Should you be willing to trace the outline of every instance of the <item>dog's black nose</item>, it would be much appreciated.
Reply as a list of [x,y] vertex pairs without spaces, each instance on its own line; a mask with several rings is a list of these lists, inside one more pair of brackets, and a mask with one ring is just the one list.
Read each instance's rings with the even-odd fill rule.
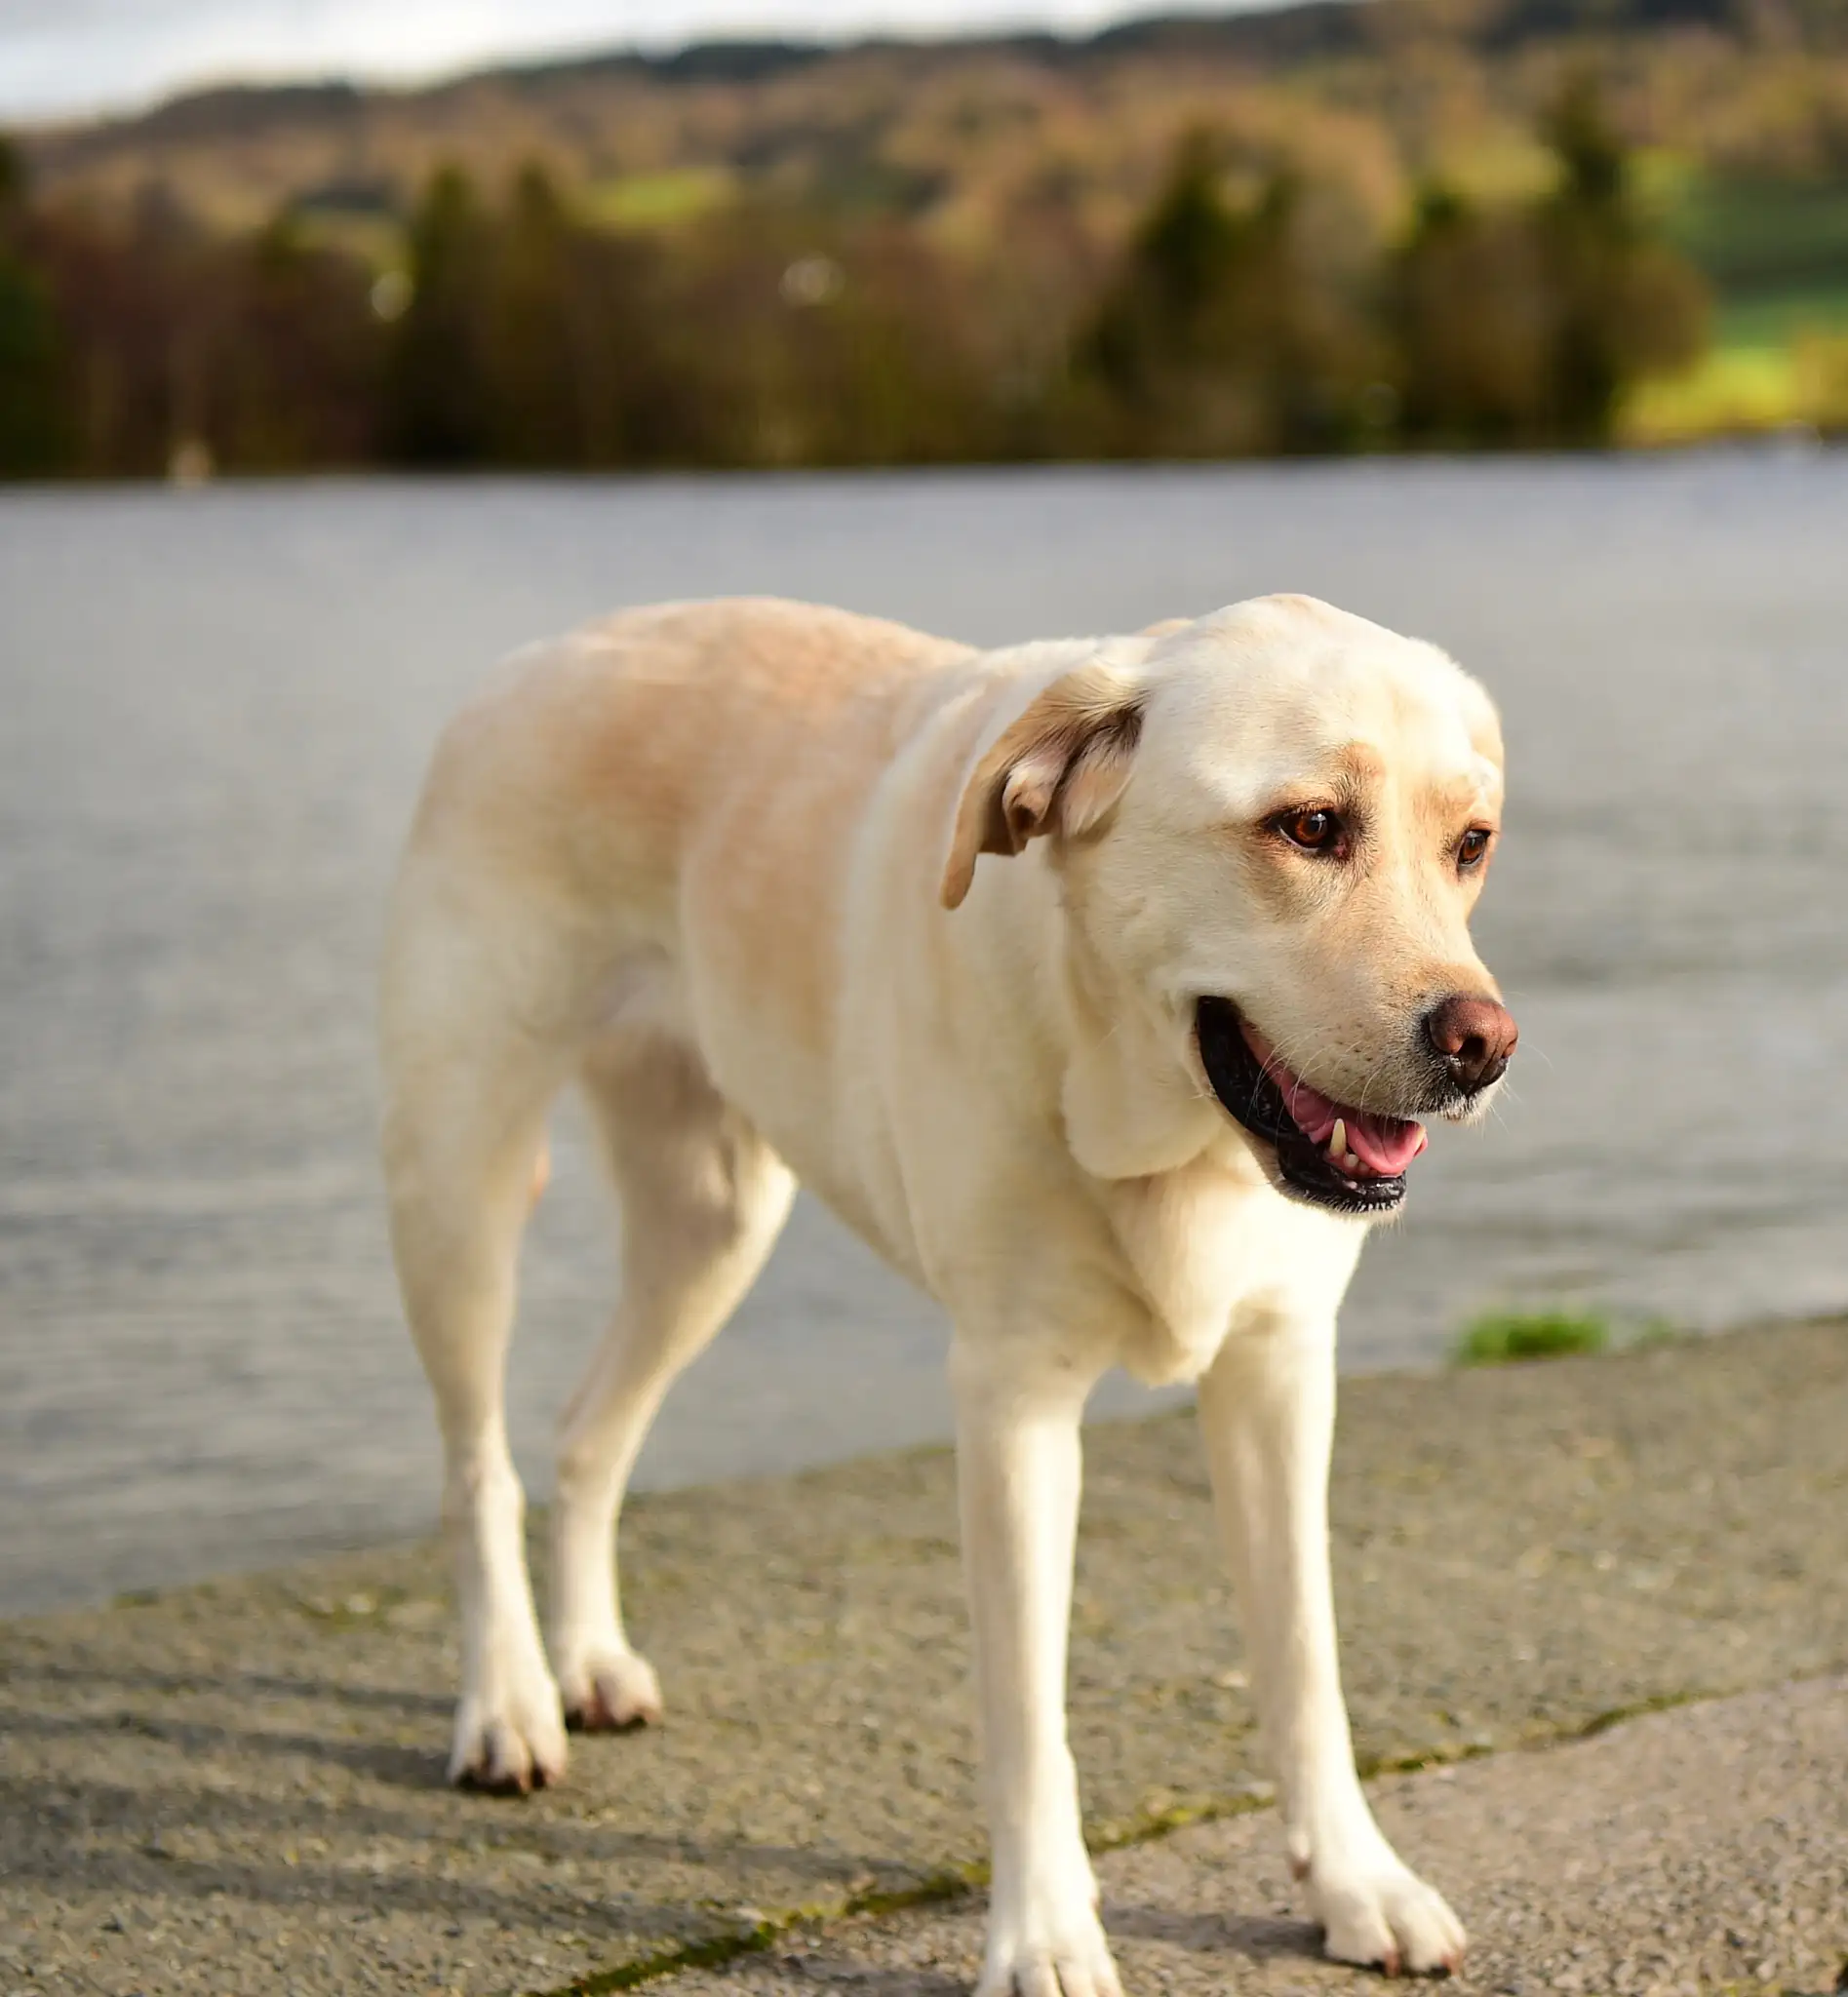
[[1514,1017],[1498,1000],[1456,993],[1442,1000],[1424,1017],[1426,1038],[1458,1088],[1473,1094],[1501,1078],[1517,1044],[1518,1029]]

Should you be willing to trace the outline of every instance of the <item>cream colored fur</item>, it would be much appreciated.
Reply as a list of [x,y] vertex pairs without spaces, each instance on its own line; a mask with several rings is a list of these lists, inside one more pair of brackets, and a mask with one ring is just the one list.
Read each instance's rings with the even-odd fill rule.
[[[1231,997],[1317,1088],[1396,1115],[1417,1086],[1417,1021],[1448,991],[1493,991],[1466,931],[1474,889],[1446,859],[1460,825],[1500,808],[1501,742],[1487,698],[1438,652],[1308,600],[1278,597],[1134,636],[980,651],[836,610],[766,601],[666,607],[627,613],[520,655],[442,738],[391,909],[383,980],[384,1155],[405,1306],[438,1401],[464,1641],[452,1777],[515,1788],[564,1774],[567,1710],[592,1726],[657,1717],[660,1690],[622,1626],[613,1527],[636,1452],[670,1382],[721,1327],[770,1251],[799,1179],[950,1313],[962,1510],[994,1862],[984,1992],[1092,1997],[1119,1989],[1097,1910],[1063,1718],[1066,1640],[1084,1396],[1115,1362],[1149,1382],[1194,1381],[1289,1850],[1334,1956],[1429,1970],[1460,1957],[1458,1921],[1384,1842],[1357,1781],[1338,1675],[1324,1521],[1336,1315],[1365,1227],[1281,1195],[1270,1161],[1206,1088],[1192,1030],[1197,998]],[[562,1423],[548,1639],[534,1617],[501,1404],[519,1235],[542,1178],[547,1106],[573,1079],[588,1096],[621,1205],[624,1288],[606,1340]],[[1329,794],[1358,802],[1368,857],[1339,889],[1264,828],[1272,813]]]

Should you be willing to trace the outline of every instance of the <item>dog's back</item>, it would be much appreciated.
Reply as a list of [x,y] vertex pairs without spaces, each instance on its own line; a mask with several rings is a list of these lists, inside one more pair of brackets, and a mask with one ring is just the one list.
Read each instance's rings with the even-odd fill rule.
[[936,671],[970,656],[967,648],[885,621],[784,601],[742,599],[631,609],[521,652],[452,723],[439,742],[413,830],[408,864],[413,870],[451,853],[501,872],[541,871],[549,889],[572,888],[606,911],[662,912],[678,891],[684,871],[719,845],[732,868],[793,837],[829,837],[829,813],[848,812],[890,756],[909,693]]

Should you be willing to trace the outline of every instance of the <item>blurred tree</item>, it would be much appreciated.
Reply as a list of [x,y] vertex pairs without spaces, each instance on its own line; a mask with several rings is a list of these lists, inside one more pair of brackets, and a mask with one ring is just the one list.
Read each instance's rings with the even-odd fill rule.
[[1235,210],[1222,191],[1213,142],[1198,132],[1181,140],[1168,176],[1134,236],[1080,344],[1080,367],[1100,393],[1104,448],[1120,452],[1204,455],[1323,449],[1349,442],[1358,433],[1360,397],[1376,366],[1372,339],[1339,276],[1310,255],[1303,186],[1288,172],[1274,171],[1251,205]]
[[274,472],[367,462],[377,452],[380,331],[369,308],[370,274],[356,258],[308,244],[286,217],[244,239],[208,236],[155,189],[124,218],[62,211],[33,216],[26,232],[34,274],[55,304],[60,338],[59,387],[64,462],[97,475],[161,475],[179,457],[192,465]]
[[767,464],[860,464],[954,461],[994,456],[1000,445],[999,365],[983,342],[983,316],[970,275],[931,251],[916,231],[891,218],[752,207],[716,222],[674,294],[672,349],[688,395],[700,403],[701,448],[722,461]]
[[967,306],[966,321],[978,331],[994,411],[996,453],[1015,460],[1055,457],[1084,447],[1081,389],[1074,371],[1074,347],[1110,266],[1102,246],[1083,220],[1075,175],[1053,167],[1029,178],[997,218],[995,245],[968,267],[963,279],[980,293]]
[[213,352],[207,431],[217,462],[244,471],[282,471],[363,464],[377,451],[383,336],[371,305],[373,273],[355,257],[312,245],[294,218],[285,215],[232,251],[221,280],[227,298],[225,328]]
[[1705,308],[1697,280],[1655,233],[1595,89],[1581,82],[1560,95],[1546,123],[1558,179],[1543,197],[1486,206],[1434,184],[1397,249],[1383,248],[1384,203],[1327,165],[1297,166],[1285,134],[1241,123],[1237,153],[1199,131],[1183,136],[1154,197],[1119,250],[1087,219],[1076,172],[1025,176],[997,213],[993,239],[885,205],[732,189],[724,201],[646,228],[577,205],[542,167],[527,166],[492,207],[454,167],[432,176],[407,224],[408,270],[376,274],[315,211],[238,237],[208,230],[156,183],[116,210],[28,202],[10,155],[0,152],[0,469],[161,474],[177,461],[277,471],[379,460],[440,468],[912,463],[1090,453],[1200,457],[1360,448],[1395,439],[1454,445],[1596,444],[1607,438],[1629,383],[1698,350]]
[[1704,346],[1708,306],[1705,288],[1690,265],[1649,230],[1633,195],[1628,153],[1610,121],[1594,81],[1582,75],[1564,88],[1546,121],[1544,133],[1560,165],[1559,185],[1535,216],[1552,310],[1548,410],[1551,436],[1569,444],[1603,444],[1610,437],[1621,392],[1634,378],[1687,365]]
[[1399,355],[1402,427],[1412,441],[1456,445],[1601,445],[1609,441],[1623,394],[1635,379],[1691,363],[1706,341],[1706,293],[1694,269],[1654,233],[1632,191],[1630,161],[1592,83],[1579,79],[1560,94],[1543,129],[1558,162],[1557,186],[1535,202],[1492,209],[1474,206],[1452,190],[1435,185],[1423,196],[1410,236],[1393,262],[1392,319]]
[[[404,461],[436,466],[499,463],[535,467],[580,468],[705,460],[693,383],[706,357],[736,331],[723,323],[699,325],[690,298],[667,299],[654,246],[592,228],[575,217],[544,168],[531,163],[518,175],[501,211],[483,209],[464,177],[449,169],[434,178],[412,223],[411,301],[394,330],[386,375],[384,432],[390,452]],[[663,331],[670,319],[680,336],[669,343]]]
[[385,379],[383,434],[386,452],[404,462],[436,466],[456,466],[485,462],[493,452],[496,425],[490,389],[488,307],[493,251],[491,223],[478,203],[470,180],[458,168],[439,169],[413,214],[409,230],[412,299],[392,331]]
[[34,262],[54,300],[63,334],[73,461],[80,471],[108,476],[163,476],[176,446],[200,417],[195,396],[206,371],[196,332],[217,306],[211,270],[198,237],[157,184],[145,188],[127,215],[109,216],[80,212],[35,215],[29,228]]
[[1532,440],[1545,429],[1550,329],[1545,273],[1533,230],[1519,210],[1484,211],[1440,184],[1424,192],[1410,237],[1396,259],[1392,290],[1393,328],[1398,352],[1399,424],[1412,441],[1451,446],[1511,445]]
[[1105,293],[1082,345],[1082,360],[1131,421],[1154,422],[1178,373],[1210,362],[1216,319],[1222,319],[1228,294],[1239,289],[1248,246],[1247,235],[1221,193],[1215,150],[1208,135],[1195,131],[1179,143],[1166,180],[1135,233],[1120,272]]
[[41,476],[61,468],[68,456],[68,429],[60,333],[50,293],[41,275],[31,265],[25,240],[25,174],[17,149],[0,136],[0,476]]
[[595,366],[595,350],[614,330],[596,326],[584,311],[573,228],[549,175],[538,165],[528,165],[519,175],[505,215],[495,233],[486,364],[491,398],[492,446],[496,456],[519,465],[579,466],[606,454],[612,440],[587,434],[584,376]]

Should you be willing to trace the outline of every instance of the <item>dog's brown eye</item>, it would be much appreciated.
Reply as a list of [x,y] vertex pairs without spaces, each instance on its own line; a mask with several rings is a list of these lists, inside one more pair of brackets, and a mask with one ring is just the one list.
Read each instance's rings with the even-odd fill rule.
[[1310,853],[1337,852],[1342,844],[1345,829],[1341,816],[1327,808],[1287,811],[1274,822],[1278,830],[1294,844]]
[[1493,837],[1488,828],[1474,827],[1465,833],[1457,847],[1457,864],[1462,871],[1469,871],[1478,866],[1488,851]]

